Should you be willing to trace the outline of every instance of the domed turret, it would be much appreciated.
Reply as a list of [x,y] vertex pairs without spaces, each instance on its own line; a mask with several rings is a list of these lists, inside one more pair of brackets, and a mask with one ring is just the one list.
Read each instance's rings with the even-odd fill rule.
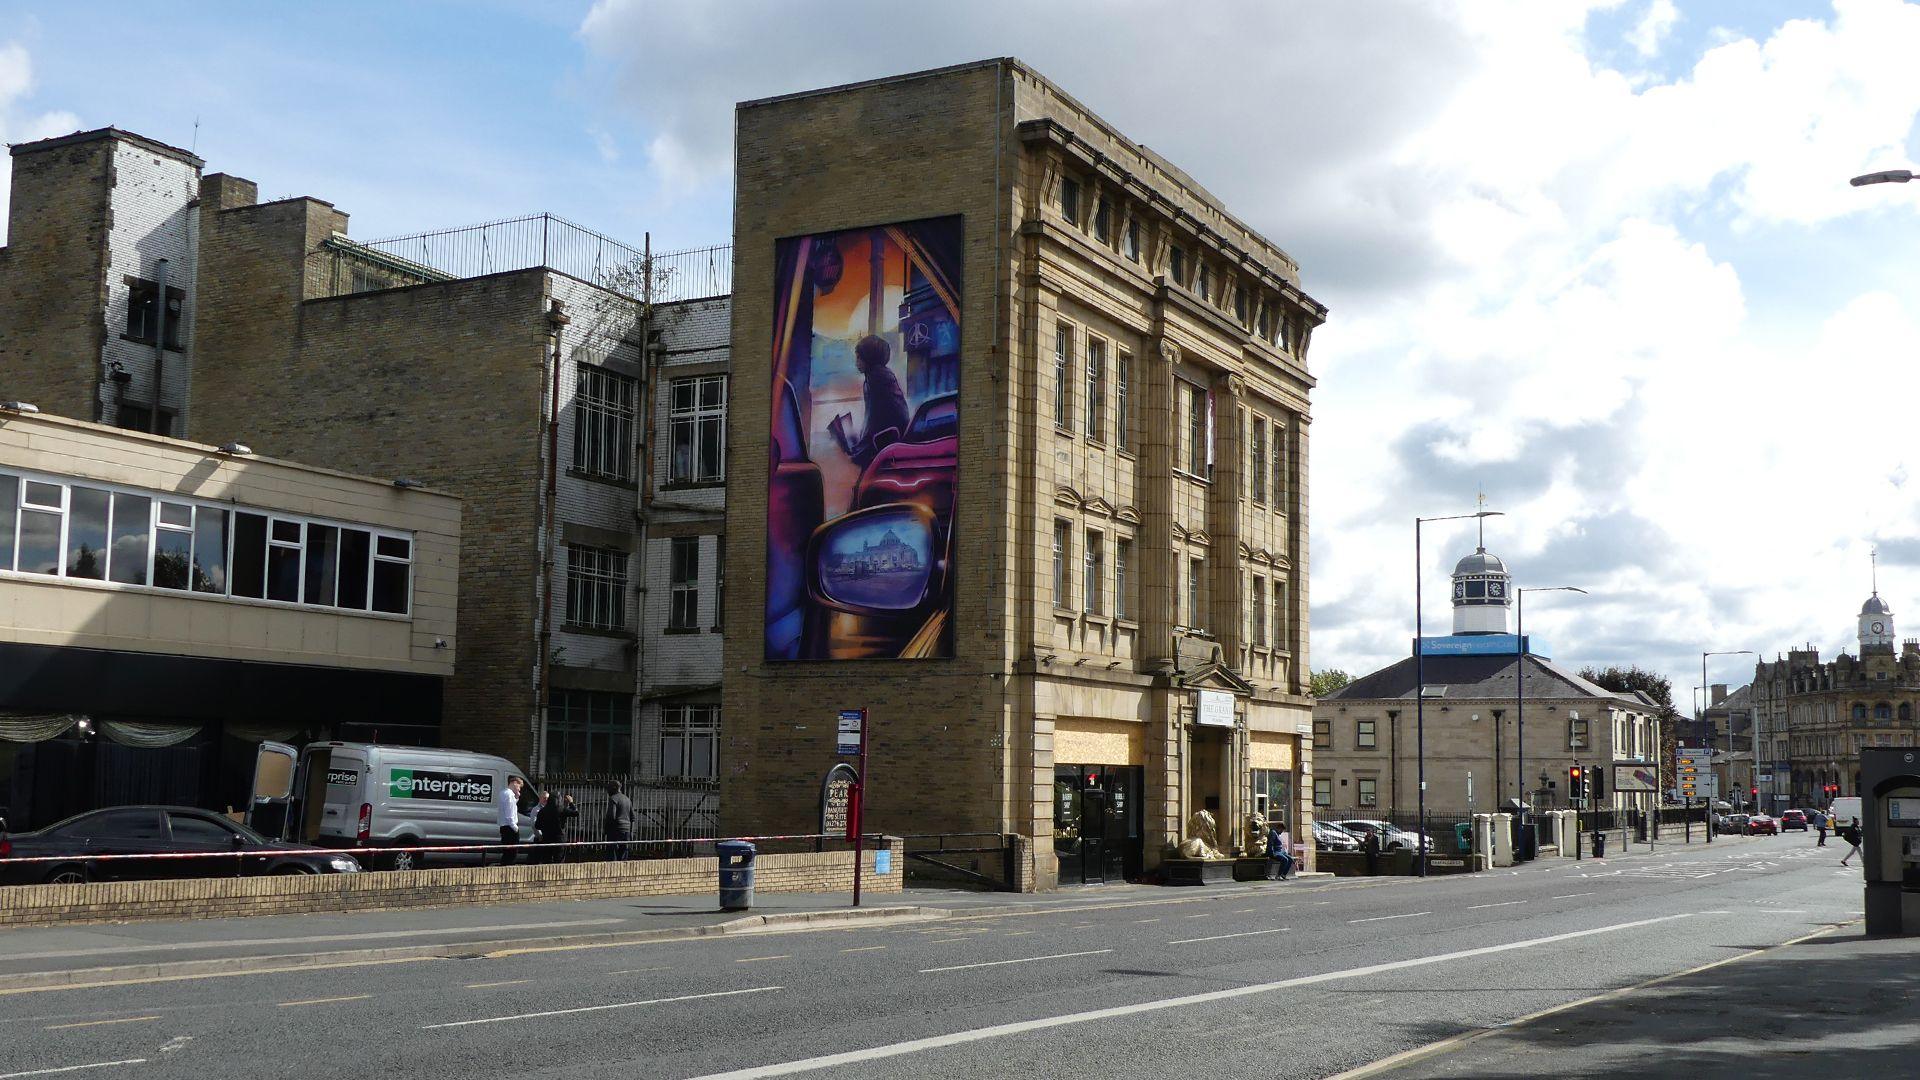
[[1507,611],[1511,604],[1510,575],[1501,559],[1481,547],[1458,562],[1452,576],[1455,635],[1491,634],[1508,634]]
[[1872,554],[1872,593],[1861,609],[1858,621],[1859,640],[1863,657],[1868,651],[1890,653],[1894,651],[1895,640],[1892,608],[1877,594],[1877,551]]

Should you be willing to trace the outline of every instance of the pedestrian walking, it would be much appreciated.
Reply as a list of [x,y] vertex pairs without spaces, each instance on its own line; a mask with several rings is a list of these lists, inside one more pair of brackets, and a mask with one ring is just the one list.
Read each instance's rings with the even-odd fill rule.
[[[524,783],[519,776],[512,776],[499,791],[496,799],[497,819],[501,843],[505,845],[517,845],[520,840],[518,823],[519,803]],[[508,865],[513,861],[515,849],[510,846],[502,850],[502,866]]]
[[1839,830],[1839,837],[1850,844],[1850,849],[1841,861],[1841,866],[1847,866],[1851,858],[1860,852],[1860,847],[1862,836],[1858,818],[1853,818],[1848,825]]
[[1814,814],[1818,838],[1816,847],[1824,847],[1827,843],[1828,824],[1825,815],[1817,811]]
[[608,781],[606,788],[609,797],[607,810],[603,822],[603,837],[611,845],[610,858],[617,861],[628,859],[629,854],[628,844],[632,837],[633,825],[633,807],[630,799],[624,792],[620,781]]
[[[536,843],[542,845],[555,845],[563,841],[566,822],[579,814],[571,794],[556,798],[550,789],[541,793],[541,805],[535,820]],[[560,852],[547,852],[538,860],[542,862],[560,861]]]

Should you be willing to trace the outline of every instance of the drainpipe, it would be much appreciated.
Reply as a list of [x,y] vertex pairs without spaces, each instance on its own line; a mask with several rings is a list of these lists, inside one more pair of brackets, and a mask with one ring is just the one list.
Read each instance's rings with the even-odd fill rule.
[[[642,266],[644,275],[639,326],[641,357],[641,378],[636,406],[639,411],[639,441],[636,466],[639,470],[636,513],[638,532],[635,552],[637,591],[635,627],[636,631],[636,708],[646,708],[642,701],[651,690],[647,680],[648,603],[650,596],[648,570],[649,528],[653,494],[653,463],[654,409],[657,401],[658,357],[652,342],[653,325],[651,231],[644,233]],[[637,750],[641,742],[636,731],[633,742]],[[631,774],[637,771],[631,759],[627,770]],[[630,720],[637,725],[639,719],[637,715]]]
[[149,426],[149,433],[162,434],[161,398],[165,360],[165,347],[167,312],[168,260],[161,258],[156,260],[154,269],[157,289],[154,350],[154,378]]
[[533,753],[529,755],[530,772],[544,772],[544,755],[540,740],[540,718],[550,694],[551,659],[554,616],[555,526],[557,490],[558,405],[560,388],[561,340],[563,328],[571,322],[560,300],[553,299],[546,315],[551,348],[548,359],[551,365],[550,396],[547,418],[547,459],[544,522],[541,535],[541,628],[538,664],[539,677],[533,716]]

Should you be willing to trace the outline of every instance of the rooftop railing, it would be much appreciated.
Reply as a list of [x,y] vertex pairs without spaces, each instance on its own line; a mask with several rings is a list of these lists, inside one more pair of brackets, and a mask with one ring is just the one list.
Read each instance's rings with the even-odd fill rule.
[[731,245],[652,254],[650,275],[646,252],[552,214],[541,214],[371,241],[354,240],[339,234],[330,238],[311,254],[311,277],[320,296],[338,296],[543,267],[578,278],[632,299],[644,299],[650,277],[655,304],[723,296],[731,290]]

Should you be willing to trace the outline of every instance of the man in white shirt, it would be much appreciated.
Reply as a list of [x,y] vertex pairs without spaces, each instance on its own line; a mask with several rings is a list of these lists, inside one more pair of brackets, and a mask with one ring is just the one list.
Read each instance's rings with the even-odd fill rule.
[[[497,818],[502,844],[516,845],[520,841],[518,821],[519,803],[523,782],[519,776],[513,776],[499,789],[496,800]],[[514,856],[514,849],[510,847],[503,850],[502,865],[511,864]]]

